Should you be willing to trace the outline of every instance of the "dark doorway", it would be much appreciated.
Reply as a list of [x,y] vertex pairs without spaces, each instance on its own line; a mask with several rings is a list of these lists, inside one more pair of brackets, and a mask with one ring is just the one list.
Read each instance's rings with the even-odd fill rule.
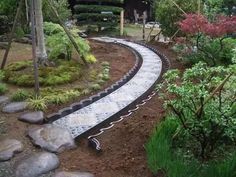
[[149,21],[151,17],[150,12],[150,4],[148,0],[125,0],[124,3],[125,14],[125,18],[132,22],[134,22],[134,12],[135,8],[137,12],[140,16],[142,15],[144,11],[147,11],[148,19]]

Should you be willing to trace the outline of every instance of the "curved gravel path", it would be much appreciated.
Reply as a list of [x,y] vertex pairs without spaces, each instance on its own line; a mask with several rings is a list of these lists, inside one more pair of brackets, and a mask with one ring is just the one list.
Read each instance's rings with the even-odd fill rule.
[[119,43],[134,49],[138,53],[139,53],[143,60],[142,65],[134,77],[122,86],[108,95],[89,105],[78,110],[55,121],[52,123],[55,125],[68,129],[71,134],[73,138],[76,138],[100,124],[106,121],[111,117],[115,115],[135,101],[145,93],[153,86],[160,76],[162,71],[162,61],[160,57],[154,52],[148,48],[144,46],[135,43],[120,39],[104,37],[93,39],[104,42],[114,42]]

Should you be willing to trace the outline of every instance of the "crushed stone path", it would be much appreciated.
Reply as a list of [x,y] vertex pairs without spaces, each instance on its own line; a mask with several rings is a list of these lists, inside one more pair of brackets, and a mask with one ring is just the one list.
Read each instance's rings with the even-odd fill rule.
[[57,120],[53,122],[53,124],[67,129],[71,134],[74,139],[94,127],[107,120],[112,116],[116,114],[128,106],[149,90],[158,79],[160,77],[162,69],[162,61],[160,57],[154,52],[150,49],[142,45],[131,42],[121,39],[112,38],[104,37],[99,38],[93,38],[93,39],[104,42],[112,43],[116,42],[126,46],[135,50],[141,56],[143,61],[141,67],[137,72],[129,81],[119,88],[108,95],[91,104],[76,111]]

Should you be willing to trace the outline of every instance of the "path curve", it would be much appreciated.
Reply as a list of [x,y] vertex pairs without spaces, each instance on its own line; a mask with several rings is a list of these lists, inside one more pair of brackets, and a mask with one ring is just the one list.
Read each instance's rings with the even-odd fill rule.
[[71,134],[73,138],[77,138],[100,124],[104,122],[109,121],[109,117],[110,118],[126,108],[134,102],[149,90],[156,82],[159,79],[162,72],[163,63],[160,57],[152,50],[142,45],[131,42],[121,39],[112,38],[104,37],[99,38],[92,38],[98,41],[112,43],[118,43],[133,49],[140,55],[143,61],[141,66],[137,73],[125,84],[108,95],[96,101],[89,105],[82,108],[59,119],[53,122],[53,124],[67,129]]

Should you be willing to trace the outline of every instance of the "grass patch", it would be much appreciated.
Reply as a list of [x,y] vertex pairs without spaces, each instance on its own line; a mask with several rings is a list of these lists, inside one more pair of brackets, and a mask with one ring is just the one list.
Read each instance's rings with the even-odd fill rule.
[[174,146],[173,143],[174,142],[173,137],[175,135],[178,128],[178,123],[174,119],[168,118],[159,124],[145,146],[146,151],[147,153],[148,165],[153,174],[156,174],[161,171],[167,177],[236,177],[236,152],[230,153],[217,161],[213,160],[206,162],[201,162],[197,160],[192,156],[187,155]]

